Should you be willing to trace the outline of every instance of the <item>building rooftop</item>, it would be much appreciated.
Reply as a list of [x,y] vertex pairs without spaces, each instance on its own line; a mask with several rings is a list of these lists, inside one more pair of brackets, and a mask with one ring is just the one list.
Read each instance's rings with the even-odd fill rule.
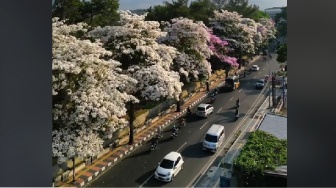
[[264,131],[271,134],[280,139],[284,139],[287,140],[287,117],[276,115],[270,114],[266,114],[264,117],[264,118],[260,124],[259,125],[258,130]]

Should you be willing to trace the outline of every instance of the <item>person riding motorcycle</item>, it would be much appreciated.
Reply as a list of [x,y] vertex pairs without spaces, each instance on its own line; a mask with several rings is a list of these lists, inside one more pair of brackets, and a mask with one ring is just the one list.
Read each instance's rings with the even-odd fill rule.
[[173,134],[177,134],[178,133],[178,129],[174,124],[172,131]]
[[191,110],[189,106],[187,108],[187,114],[191,114]]
[[185,125],[186,123],[185,118],[180,118],[179,121],[180,127],[186,126]]
[[236,103],[237,109],[239,107],[240,103],[239,97],[236,101]]

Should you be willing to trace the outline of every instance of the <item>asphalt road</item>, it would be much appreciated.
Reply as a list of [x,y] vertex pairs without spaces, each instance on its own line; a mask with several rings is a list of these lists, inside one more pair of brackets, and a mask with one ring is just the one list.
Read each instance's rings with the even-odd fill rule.
[[[199,175],[201,171],[204,171],[206,166],[211,163],[215,163],[219,162],[221,158],[209,152],[202,151],[202,142],[208,128],[215,123],[225,125],[226,137],[229,136],[247,113],[257,98],[261,91],[255,89],[255,84],[258,79],[263,79],[265,75],[269,74],[269,71],[275,71],[280,67],[274,59],[267,62],[258,61],[254,64],[258,64],[261,70],[246,74],[246,78],[241,78],[241,87],[232,92],[224,92],[220,91],[213,105],[215,108],[214,113],[207,118],[199,118],[194,114],[187,119],[187,124],[183,129],[179,131],[178,137],[173,140],[169,140],[172,124],[164,130],[163,138],[160,139],[158,148],[154,151],[150,152],[150,143],[148,143],[138,149],[101,175],[97,179],[92,181],[87,187],[157,187],[161,186],[170,187],[186,187],[192,183]],[[174,181],[169,183],[160,182],[154,178],[154,172],[158,164],[166,154],[171,151],[177,151],[181,153],[185,162],[184,167],[174,179]],[[234,122],[235,102],[239,96],[240,102],[240,119]],[[206,98],[201,102],[206,103],[210,102],[210,98]],[[196,105],[191,112],[195,112]]]

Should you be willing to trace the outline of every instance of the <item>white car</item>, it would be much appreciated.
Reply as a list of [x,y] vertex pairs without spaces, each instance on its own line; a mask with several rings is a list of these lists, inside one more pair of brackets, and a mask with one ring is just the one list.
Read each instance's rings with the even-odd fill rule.
[[253,65],[252,68],[253,71],[258,71],[259,69],[258,65]]
[[196,110],[196,115],[200,116],[201,117],[205,117],[205,118],[209,116],[209,114],[211,114],[213,112],[214,108],[212,105],[203,103],[199,105]]
[[162,181],[167,182],[171,182],[178,173],[179,171],[183,169],[184,160],[183,159],[180,153],[176,152],[169,152],[171,153],[167,154],[159,164],[154,174],[155,178]]

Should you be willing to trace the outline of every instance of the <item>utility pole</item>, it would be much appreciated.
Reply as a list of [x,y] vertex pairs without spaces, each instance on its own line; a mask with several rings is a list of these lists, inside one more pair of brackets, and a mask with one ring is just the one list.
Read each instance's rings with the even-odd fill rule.
[[273,71],[272,76],[272,95],[273,107],[277,106],[276,105],[276,101],[275,90],[275,74]]
[[285,76],[283,76],[282,81],[282,96],[283,106],[285,106]]

